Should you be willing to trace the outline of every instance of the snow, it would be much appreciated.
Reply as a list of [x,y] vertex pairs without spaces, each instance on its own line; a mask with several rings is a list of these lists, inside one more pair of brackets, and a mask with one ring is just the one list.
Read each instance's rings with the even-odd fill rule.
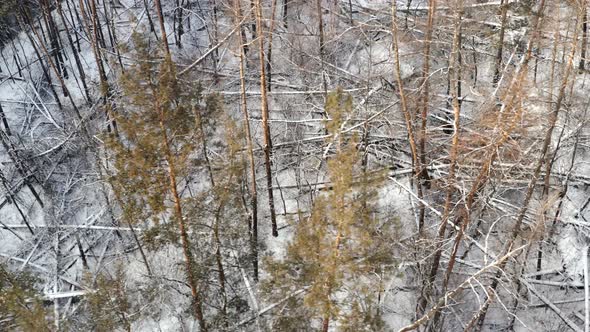
[[[180,247],[169,245],[147,253],[153,276],[149,276],[127,226],[121,222],[112,192],[103,192],[98,163],[108,164],[100,144],[105,123],[98,99],[99,87],[97,68],[91,47],[83,37],[80,55],[94,102],[88,107],[81,85],[75,78],[77,71],[69,44],[63,39],[70,78],[64,81],[86,120],[91,142],[74,131],[79,122],[67,110],[70,104],[52,72],[54,88],[66,110],[62,113],[44,83],[43,74],[27,36],[22,32],[1,50],[7,61],[0,60],[0,103],[13,132],[9,139],[22,158],[39,167],[29,170],[38,180],[30,181],[45,205],[41,207],[28,187],[20,185],[22,177],[10,155],[0,148],[0,168],[8,182],[0,190],[4,197],[8,188],[15,191],[16,200],[0,207],[0,222],[13,230],[0,229],[0,256],[15,270],[27,270],[42,278],[46,298],[61,303],[72,297],[83,297],[87,290],[72,287],[67,280],[80,283],[85,273],[75,239],[80,237],[93,273],[111,275],[123,263],[126,284],[134,302],[133,331],[198,331],[197,324],[187,313],[190,301]],[[375,116],[369,127],[369,166],[376,168],[391,168],[390,177],[380,189],[377,204],[380,212],[394,222],[400,239],[391,247],[397,266],[384,279],[385,291],[379,305],[389,329],[396,330],[415,320],[416,303],[429,262],[440,217],[431,210],[443,211],[444,190],[429,190],[425,237],[430,240],[416,239],[418,201],[408,175],[413,174],[410,156],[402,151],[407,144],[406,130],[396,96],[382,80],[393,82],[393,50],[388,29],[390,0],[356,0],[354,19],[367,19],[366,25],[383,21],[384,31],[348,29],[334,16],[326,13],[327,55],[323,69],[319,60],[315,7],[297,6],[287,35],[279,25],[273,40],[273,90],[270,94],[271,130],[275,144],[274,163],[275,204],[280,229],[278,239],[271,236],[263,166],[260,157],[257,162],[261,257],[283,258],[299,217],[308,215],[313,195],[321,195],[329,179],[325,172],[325,159],[329,154],[323,130],[323,94],[319,71],[325,71],[330,91],[340,85],[350,90],[356,107],[346,126],[362,133],[361,122]],[[590,243],[587,231],[588,209],[579,213],[588,198],[589,175],[586,112],[587,73],[577,73],[554,133],[552,151],[558,148],[548,200],[535,191],[523,229],[536,225],[552,238],[534,236],[526,259],[518,256],[525,273],[535,273],[539,244],[545,248],[542,271],[564,271],[543,276],[542,281],[573,286],[583,283],[583,258]],[[501,152],[493,177],[478,201],[467,234],[495,256],[503,247],[521,203],[546,128],[549,105],[543,100],[556,92],[549,91],[551,50],[542,46],[536,82],[532,78],[533,66],[522,93],[523,115],[510,142],[518,153],[512,160]],[[480,61],[474,64],[467,46],[463,48],[465,65],[462,112],[462,126],[497,134],[498,127],[486,127],[485,116],[511,91],[505,91],[520,60],[510,56],[528,36],[527,26],[507,30],[505,57],[506,72],[498,89],[487,82],[493,74],[494,39],[477,35],[472,39]],[[521,287],[522,296],[516,309],[511,308],[516,281],[505,277],[497,293],[507,302],[492,304],[484,330],[503,329],[516,314],[515,331],[539,331],[564,329],[557,316],[544,307],[530,305],[541,300]],[[243,121],[239,106],[238,53],[233,36],[219,49],[220,59],[217,69],[206,59],[198,71],[188,73],[186,80],[202,79],[206,92],[219,91],[225,97],[224,105],[233,118]],[[174,59],[184,68],[211,48],[212,27],[203,14],[211,9],[194,7],[193,25],[205,28],[185,35],[183,50],[174,45],[171,20],[165,22]],[[417,79],[422,66],[421,44],[407,41],[423,37],[414,26],[400,41],[401,73],[413,110],[417,107]],[[257,158],[261,155],[262,133],[255,45],[251,44],[247,72],[248,102]],[[140,2],[125,0],[115,17],[120,43],[127,44],[133,30],[148,32],[146,14]],[[450,328],[459,328],[480,307],[484,289],[476,285],[445,310]],[[433,48],[431,89],[442,96],[433,98],[430,103],[444,107],[448,53],[437,43]],[[458,250],[465,263],[456,268],[450,286],[455,286],[476,267],[489,263],[491,256],[465,241]],[[480,170],[471,153],[460,155],[456,198],[451,214],[459,212],[471,183],[469,178]],[[532,282],[534,289],[555,302],[570,298],[579,290]],[[448,160],[432,160],[432,177],[445,184]],[[219,13],[219,40],[234,27],[228,7],[228,13]],[[237,297],[248,298],[241,274],[228,277]],[[116,94],[120,92],[115,79],[120,75],[116,59],[110,53],[108,73]],[[433,158],[441,156],[448,143],[435,128],[427,134],[440,139],[441,146],[430,146]],[[556,222],[558,195],[569,173],[569,187]],[[558,305],[570,317],[583,308],[583,302]],[[187,188],[202,193],[209,185],[198,176]],[[582,133],[577,157],[570,172],[572,149],[578,132]],[[156,299],[151,303],[139,293],[152,286]],[[262,309],[269,305],[257,286],[254,290]],[[212,137],[211,155],[216,158],[220,137]],[[150,220],[135,226],[139,234],[155,224]],[[24,63],[23,77],[18,77],[15,56]],[[19,207],[36,234],[32,236],[23,222]],[[509,276],[522,266],[511,262],[507,271]],[[411,1],[413,9],[427,6],[427,1]],[[461,142],[466,150],[474,144],[467,135]],[[496,8],[499,1],[469,6]],[[456,233],[451,234],[444,248],[447,253]],[[165,2],[165,11],[170,18],[174,9]],[[522,17],[513,15],[511,24],[522,23]],[[208,245],[211,236],[194,237]],[[568,49],[559,47],[557,57],[562,58]],[[238,248],[242,260],[247,257],[245,248]],[[54,278],[56,265],[64,269],[59,271],[60,279]],[[555,77],[554,88],[560,84],[561,72]],[[216,71],[221,75],[214,80],[207,74]],[[63,36],[66,32],[60,20],[56,19]],[[481,278],[482,284],[489,284],[490,275]],[[398,8],[405,8],[406,1],[398,1]],[[234,269],[234,257],[226,261]],[[442,272],[449,258],[443,257]],[[134,60],[124,55],[125,64]],[[251,317],[251,308],[242,318]],[[54,251],[57,237],[59,252]],[[92,150],[98,145],[99,156]],[[446,38],[441,28],[439,38]],[[203,257],[209,252],[198,250]]]

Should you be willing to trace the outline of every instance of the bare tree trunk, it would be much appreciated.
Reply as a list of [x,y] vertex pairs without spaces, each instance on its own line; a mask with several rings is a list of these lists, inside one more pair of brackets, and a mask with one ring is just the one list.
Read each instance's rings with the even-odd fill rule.
[[181,1],[179,5],[177,0],[178,14],[178,19],[176,37],[177,35],[177,40],[176,44],[179,49],[183,48],[182,47],[182,37],[184,33],[184,27],[183,22],[184,16],[183,18],[184,12],[184,0]]
[[[252,261],[254,281],[258,281],[259,277],[258,266],[258,211],[256,176],[256,170],[255,159],[253,151],[253,146],[249,121],[246,92],[245,69],[244,71],[246,54],[244,47],[241,47],[240,60],[240,80],[241,102],[241,106],[244,119],[244,126],[246,137],[248,158],[249,156],[250,176],[251,185],[250,188],[250,208],[251,232],[250,237]],[[236,11],[237,13],[236,24],[242,20],[241,0],[235,0]],[[240,44],[244,45],[244,37],[242,33],[240,36]]]
[[283,5],[282,18],[285,31],[288,31],[288,4],[289,0],[283,0]]
[[271,16],[271,20],[268,39],[268,50],[266,55],[267,57],[267,61],[266,65],[267,71],[267,88],[270,93],[272,86],[272,48],[273,36],[275,28],[275,19],[277,0],[272,0]]
[[[452,95],[452,105],[454,118],[453,123],[453,132],[451,150],[449,154],[450,161],[443,215],[438,230],[435,244],[437,246],[433,256],[433,260],[429,274],[427,279],[424,283],[422,292],[418,301],[417,313],[420,317],[427,308],[428,300],[433,290],[434,283],[438,272],[448,220],[452,209],[452,198],[455,191],[454,187],[459,144],[461,107],[459,99],[460,95],[460,76],[461,24],[461,14],[463,3],[461,0],[455,9],[456,13],[456,18],[454,24],[454,37],[449,66],[449,74],[454,74],[450,80],[451,84],[450,91]],[[438,312],[435,315],[433,326],[437,327],[437,322]]]
[[588,40],[587,33],[587,23],[588,18],[587,15],[586,0],[582,1],[582,6],[581,10],[583,11],[582,24],[582,42],[580,54],[579,69],[584,71],[585,67],[585,61],[587,45]]
[[352,0],[349,0],[348,2],[350,14],[350,25],[353,26],[354,26],[354,20],[353,13]]
[[[429,105],[430,83],[429,85],[430,67],[431,47],[433,30],[434,18],[436,10],[436,0],[429,0],[429,5],[428,18],[426,30],[424,52],[424,59],[421,84],[423,89],[421,101],[421,123],[419,139],[419,147],[421,170],[421,175],[418,181],[418,186],[423,185],[427,187],[430,179],[427,168],[426,153],[426,137],[427,121]],[[425,208],[420,209],[419,228],[421,230],[423,226],[425,214]]]
[[276,219],[276,214],[274,204],[274,198],[272,186],[272,141],[268,119],[269,115],[266,82],[264,48],[264,34],[262,28],[262,9],[261,0],[256,0],[256,19],[257,25],[261,28],[259,32],[259,49],[260,71],[261,108],[262,116],[262,122],[264,137],[264,145],[265,165],[267,184],[269,206],[272,229],[272,235],[277,238],[278,235],[278,231]]
[[[211,47],[218,44],[218,39],[219,41],[218,34],[219,34],[218,27],[218,11],[217,4],[216,0],[210,0],[212,1],[213,11],[213,40],[211,43]],[[219,52],[218,48],[215,48],[213,57],[214,65],[214,70],[216,78],[217,78],[218,70],[219,64],[218,66],[219,58]],[[262,32],[262,28],[261,26],[261,30]]]
[[167,55],[170,56],[170,51],[165,26],[163,13],[162,9],[161,2],[160,0],[154,0],[156,8],[159,21],[162,39],[162,42],[164,45],[165,50]]
[[143,0],[144,6],[150,29],[150,30],[154,35],[157,41],[159,38],[156,32],[155,28],[150,12],[150,8],[149,8],[147,0]]
[[325,51],[324,38],[325,38],[324,34],[323,19],[321,0],[316,0],[318,20],[319,42],[319,51],[321,70],[322,79],[322,83],[324,94],[324,100],[327,96],[327,83],[326,76],[324,68],[324,64],[325,58],[324,60]]
[[80,257],[82,261],[83,267],[84,270],[88,271],[89,267],[85,252],[84,251],[79,237],[76,233],[76,243],[79,253]]
[[198,129],[201,136],[202,144],[201,146],[204,159],[205,159],[205,166],[206,166],[210,184],[212,190],[215,186],[215,181],[211,164],[210,160],[208,156],[208,149],[207,138],[206,134],[204,130],[201,114],[197,108],[193,108],[193,112],[195,116],[195,124],[197,129]]
[[221,251],[221,242],[219,234],[220,214],[222,207],[223,209],[224,202],[221,202],[216,212],[215,219],[215,223],[213,228],[214,234],[216,263],[217,267],[219,280],[220,284],[220,288],[222,299],[222,306],[221,311],[223,318],[222,324],[227,328],[228,319],[227,312],[227,300],[226,283],[226,279],[222,256]]
[[[63,77],[59,73],[59,71],[51,58],[50,54],[43,42],[41,37],[35,29],[31,20],[27,13],[23,9],[23,14],[27,20],[32,31],[35,35],[39,41],[39,45],[40,45],[47,58],[48,63],[55,73],[65,95],[67,95],[73,108],[78,119],[81,120],[82,118],[78,109],[74,101],[65,84]],[[34,40],[27,31],[27,34],[34,48],[35,42]],[[24,25],[21,20],[21,24],[24,30]]]
[[322,321],[322,332],[328,332],[329,330],[329,324],[330,320],[329,316],[325,316]]
[[[552,135],[556,125],[561,107],[565,96],[565,91],[573,65],[574,57],[577,47],[577,40],[579,32],[579,24],[582,17],[578,12],[574,34],[572,49],[570,53],[569,58],[566,64],[565,72],[562,80],[554,111],[550,113],[549,118],[548,128],[545,135],[539,158],[531,179],[528,184],[526,194],[509,238],[505,245],[503,252],[509,252],[512,248],[521,230],[521,226],[523,221],[536,186],[536,183],[539,177],[541,169],[545,161],[546,155],[550,147],[552,139]],[[502,275],[497,275],[502,273],[507,262],[503,262],[499,267],[498,272],[492,282],[491,287],[495,293]],[[488,305],[483,308],[481,316],[478,321],[478,330],[481,330],[487,314]],[[541,3],[541,8],[544,8],[544,0]]]
[[[92,0],[90,10],[91,10],[92,28],[89,22],[85,20],[86,24],[85,24],[93,52],[99,74],[101,97],[104,110],[107,122],[107,131],[109,132],[114,131],[115,135],[118,136],[117,124],[115,119],[110,112],[110,108],[108,105],[109,99],[110,87],[102,59],[102,56],[98,40],[98,34],[97,30],[99,25],[98,18],[96,14],[96,8],[94,0]],[[84,2],[81,0],[79,2],[81,13],[84,18],[88,17],[85,7]]]
[[[15,166],[18,173],[22,178],[23,182],[31,192],[41,207],[44,207],[44,204],[40,196],[35,188],[31,183],[31,179],[39,184],[39,181],[35,175],[27,165],[24,160],[22,156],[20,156],[17,148],[8,137],[5,132],[0,130],[0,140],[2,144]],[[7,189],[8,193],[11,191]],[[0,172],[1,175],[1,169]]]
[[11,134],[10,126],[9,125],[3,109],[1,103],[0,104],[0,120],[2,121],[4,128],[5,131],[8,136],[12,135]]
[[[59,109],[63,111],[63,106],[55,89],[53,85],[51,77],[47,68],[43,61],[42,57],[37,46],[29,32],[26,32],[26,35],[34,50],[37,58],[41,67],[44,77],[47,82],[49,90],[50,90]],[[20,77],[23,77],[21,71],[17,58],[14,55],[14,60],[17,65]],[[20,23],[23,30],[24,30],[24,24]],[[14,54],[16,54],[16,49],[13,44],[13,49],[15,50]]]
[[[146,255],[144,249],[130,220],[124,218],[132,234],[134,240],[137,245],[145,267],[147,272],[149,276],[153,275]],[[105,186],[104,185],[102,189],[104,198],[110,210],[112,210],[111,202],[108,198]],[[123,203],[118,192],[114,186],[111,186],[116,200],[122,207]],[[101,178],[103,178],[103,174],[99,166],[99,174]],[[100,162],[97,154],[97,162]]]
[[[98,11],[96,8],[96,1],[98,0],[88,0],[86,1],[90,1],[90,7],[92,10],[92,15],[97,24],[96,28],[98,33],[98,40],[99,44],[102,49],[107,49],[107,45],[106,41],[102,27],[102,24],[100,24],[100,19],[98,15]],[[105,63],[108,63],[108,58],[104,58]]]
[[[20,207],[17,200],[15,195],[8,180],[5,176],[2,170],[0,168],[0,181],[5,190],[7,194],[6,195],[10,200],[10,202],[14,205],[26,226],[29,231],[31,235],[35,235],[35,233],[30,225],[26,216]],[[1,134],[4,135],[3,131]]]
[[110,17],[110,12],[107,7],[106,0],[103,0],[103,9],[105,20],[105,24],[107,27],[107,32],[108,34],[112,52],[117,55],[117,59],[121,70],[125,70],[124,69],[119,49],[116,35],[116,31],[114,23],[114,19]]
[[[76,21],[75,22],[74,17],[72,13],[72,9],[70,5],[70,0],[65,0],[68,10],[70,16],[72,28],[74,26]],[[75,33],[76,37],[76,43],[78,52],[81,52],[80,38],[78,33]],[[77,10],[74,11],[79,26],[83,26],[83,24],[79,14]]]
[[583,249],[584,255],[583,254],[584,269],[584,297],[585,311],[584,332],[590,332],[590,294],[589,279],[588,260],[589,248],[587,247]]
[[[55,226],[54,241],[54,250],[55,260],[54,269],[53,288],[53,292],[57,294],[59,290],[60,254],[60,236],[59,228]],[[60,331],[60,315],[59,313],[60,309],[59,300],[54,298],[54,324],[56,331]],[[60,221],[56,220],[53,222],[57,223]]]
[[257,18],[256,11],[257,13],[256,6],[256,1],[259,1],[257,0],[250,0],[251,13],[252,17],[251,32],[252,36],[252,40],[253,40],[257,38],[257,21],[256,16]]
[[[408,108],[406,96],[403,81],[401,75],[401,66],[399,54],[399,44],[398,27],[396,17],[396,4],[394,0],[392,3],[392,30],[394,54],[394,60],[395,78],[398,85],[401,110],[404,116],[406,129],[408,134],[408,139],[410,147],[412,159],[412,166],[414,171],[414,175],[418,178],[421,171],[420,163],[412,121],[412,117]],[[417,186],[418,190],[418,197],[422,199],[422,193],[421,186]],[[424,209],[424,204],[420,202],[421,209]]]
[[[83,67],[77,50],[72,39],[71,34],[68,30],[66,34],[75,61],[84,90],[87,102],[91,102],[91,99],[88,87],[86,81],[86,75],[83,69]],[[60,0],[55,0],[56,5],[58,14],[64,27],[64,28],[68,29],[68,27],[66,19],[64,15],[62,5]]]
[[51,46],[53,51],[51,52],[54,57],[56,65],[60,74],[66,79],[69,77],[67,69],[65,65],[65,54],[62,49],[61,45],[61,41],[59,37],[59,32],[55,24],[48,1],[44,0],[41,3],[43,8],[42,12],[45,23],[47,28]]
[[500,72],[502,71],[503,61],[503,47],[504,43],[505,29],[507,22],[507,12],[509,4],[507,0],[501,0],[501,23],[499,35],[499,39],[497,49],[496,60],[493,79],[493,85],[497,84],[500,78]]
[[[522,112],[522,108],[517,108],[511,119],[507,119],[509,123],[507,128],[502,129],[505,134],[496,139],[494,143],[489,147],[489,156],[482,166],[480,172],[474,181],[465,199],[464,208],[462,208],[455,219],[455,225],[459,226],[459,230],[455,238],[448,265],[445,273],[443,282],[442,293],[445,293],[456,259],[457,252],[465,231],[469,225],[471,217],[470,213],[478,193],[483,187],[488,180],[491,169],[498,155],[498,150],[506,141],[509,133],[513,131]],[[533,46],[538,37],[539,25],[540,21],[537,16],[533,16],[534,20],[532,25],[534,29],[531,34],[526,53],[508,90],[512,94],[506,97],[506,108],[503,114],[508,114],[511,109],[520,102],[520,92],[523,88],[523,83],[532,55]],[[485,318],[487,307],[484,303],[480,320]],[[429,314],[434,315],[441,309],[437,304],[436,310],[432,309]],[[543,12],[544,6],[544,1],[542,1],[539,7],[540,12]],[[499,271],[505,266],[501,265]],[[496,285],[491,287],[495,290]],[[482,328],[478,324],[478,329]],[[495,282],[500,279],[494,279]],[[501,264],[505,264],[504,260]]]

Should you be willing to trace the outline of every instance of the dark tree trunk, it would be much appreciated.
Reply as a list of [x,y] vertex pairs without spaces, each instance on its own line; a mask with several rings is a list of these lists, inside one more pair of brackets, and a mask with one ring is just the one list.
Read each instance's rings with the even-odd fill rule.
[[500,32],[497,50],[495,68],[494,70],[493,83],[497,84],[500,78],[500,72],[502,71],[503,59],[502,60],[503,52],[503,48],[506,22],[507,18],[507,13],[508,7],[507,0],[501,0],[501,23]]
[[86,77],[78,52],[70,34],[67,27],[68,27],[65,16],[63,12],[62,4],[60,0],[56,0],[56,5],[57,11],[62,23],[67,31],[66,35],[71,48],[72,52],[79,74],[79,76],[83,86],[85,95],[88,102],[91,102],[91,99],[88,87],[86,81]]
[[150,29],[150,30],[154,35],[157,41],[159,39],[158,35],[157,35],[153,21],[151,16],[149,7],[147,1],[148,0],[143,0],[144,6]]
[[585,62],[587,43],[587,10],[585,6],[585,1],[584,3],[583,13],[582,32],[582,41],[580,57],[579,67],[580,71],[585,69]]
[[161,31],[160,32],[162,37],[162,41],[167,55],[170,56],[170,51],[166,32],[164,18],[162,9],[161,2],[160,0],[155,0],[155,3]]

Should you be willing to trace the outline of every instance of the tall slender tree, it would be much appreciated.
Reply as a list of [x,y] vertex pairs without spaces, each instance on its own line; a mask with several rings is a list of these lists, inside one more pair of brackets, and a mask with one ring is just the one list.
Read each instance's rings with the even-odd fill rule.
[[[241,107],[244,118],[244,128],[246,139],[249,162],[250,188],[250,227],[252,264],[254,272],[254,280],[258,281],[259,274],[258,267],[258,198],[256,178],[256,162],[253,150],[253,142],[250,127],[250,123],[246,91],[246,77],[245,70],[246,52],[244,34],[240,34],[240,61],[239,65],[240,75]],[[236,20],[236,24],[242,20],[242,13],[241,0],[235,0]]]
[[[274,323],[274,329],[306,329],[310,321],[316,321],[323,332],[327,332],[331,326],[339,326],[345,330],[358,331],[374,331],[383,328],[376,306],[374,287],[365,288],[363,279],[370,283],[370,275],[381,268],[384,263],[392,264],[385,253],[391,228],[395,223],[391,220],[386,221],[374,212],[373,200],[383,174],[363,172],[356,137],[346,137],[342,130],[342,124],[352,111],[352,99],[339,91],[328,96],[326,110],[330,117],[326,125],[336,151],[327,162],[327,169],[330,180],[330,190],[315,199],[310,216],[296,224],[293,239],[288,246],[286,256],[283,260],[269,260],[268,270],[272,277],[264,284],[267,291],[282,295],[295,289],[306,289],[303,300],[293,298],[289,305],[290,312],[278,318]],[[364,301],[362,307],[354,295],[360,293]],[[379,234],[374,231],[380,229]]]
[[264,146],[265,166],[268,198],[271,221],[272,233],[274,237],[278,237],[278,231],[274,201],[274,197],[272,175],[272,139],[270,130],[267,89],[267,85],[264,50],[264,32],[262,28],[263,16],[261,0],[256,0],[255,9],[256,17],[256,21],[259,28],[258,34],[259,34],[258,38],[260,65],[260,80],[261,102],[262,122],[264,138]]
[[[189,170],[190,161],[189,156],[194,150],[192,139],[195,133],[194,121],[186,121],[193,118],[192,105],[191,101],[198,91],[188,90],[177,82],[174,64],[166,51],[163,55],[156,49],[150,49],[146,41],[135,33],[134,42],[136,57],[139,61],[127,70],[122,82],[125,97],[129,107],[124,114],[117,115],[124,139],[112,141],[116,173],[117,178],[132,182],[124,184],[120,188],[136,188],[136,194],[131,191],[130,203],[140,207],[146,201],[154,214],[170,211],[177,225],[183,255],[186,278],[191,291],[193,312],[200,325],[201,331],[207,330],[203,312],[203,300],[201,296],[199,275],[193,255],[193,245],[189,236],[189,221],[185,211],[185,202],[180,191],[181,180]],[[171,199],[172,207],[166,204],[167,197]]]

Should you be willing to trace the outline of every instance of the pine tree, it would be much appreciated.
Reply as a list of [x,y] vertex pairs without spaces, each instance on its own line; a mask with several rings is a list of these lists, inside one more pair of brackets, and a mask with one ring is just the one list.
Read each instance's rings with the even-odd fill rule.
[[26,273],[20,273],[16,274],[11,272],[4,266],[0,264],[0,330],[7,331],[11,330],[34,331],[51,331],[50,324],[46,319],[47,315],[41,299],[35,290],[35,286],[37,281],[34,277]]
[[[203,332],[207,330],[203,314],[199,272],[193,256],[193,246],[189,235],[190,220],[185,212],[186,202],[180,191],[181,182],[191,171],[193,162],[189,156],[195,152],[195,139],[197,132],[194,123],[193,104],[200,99],[200,92],[196,87],[189,84],[179,84],[176,78],[175,66],[169,55],[136,33],[133,38],[136,63],[127,70],[121,82],[124,95],[122,103],[128,107],[116,116],[123,136],[120,140],[112,137],[108,145],[113,153],[114,166],[116,173],[112,181],[114,190],[119,199],[126,217],[136,219],[151,216],[157,225],[163,215],[170,214],[178,228],[175,233],[181,244],[187,281],[191,289],[193,312]],[[168,199],[172,201],[172,206],[167,204]]]
[[[352,99],[339,91],[328,96],[326,110],[331,119],[325,125],[331,135],[331,142],[337,151],[327,162],[327,169],[331,183],[330,189],[314,201],[310,216],[295,226],[293,238],[288,246],[286,256],[283,260],[269,259],[267,268],[271,276],[264,284],[265,291],[283,296],[299,289],[308,288],[302,300],[295,298],[289,299],[289,310],[275,321],[277,331],[287,327],[292,328],[292,324],[304,324],[296,328],[310,330],[309,320],[321,321],[321,329],[326,332],[332,323],[347,331],[372,331],[381,326],[381,321],[375,309],[375,295],[378,291],[369,281],[371,272],[379,270],[380,266],[388,260],[385,251],[393,222],[386,222],[374,213],[372,201],[375,197],[377,186],[382,177],[380,173],[363,172],[360,163],[356,136],[346,137],[342,129],[344,121],[352,113]],[[359,298],[364,304],[360,306]]]
[[[187,213],[200,222],[211,226],[203,229],[211,232],[211,246],[201,245],[197,259],[203,263],[203,270],[212,271],[209,280],[216,280],[217,284],[211,284],[205,295],[212,307],[219,307],[218,314],[210,319],[212,326],[216,326],[223,330],[229,328],[232,318],[236,318],[241,305],[244,301],[240,298],[241,294],[235,291],[243,286],[242,276],[235,265],[236,260],[240,261],[249,258],[250,253],[239,250],[248,246],[248,212],[246,208],[246,200],[243,196],[245,184],[244,174],[246,167],[246,162],[243,150],[244,132],[227,113],[217,114],[215,123],[204,124],[203,131],[209,138],[218,137],[211,148],[215,150],[215,157],[209,160],[211,174],[210,181],[210,187],[203,190],[187,203]],[[207,103],[208,107],[219,109],[222,101],[216,96],[209,96]]]
[[[150,228],[142,234],[147,249],[155,250],[172,243],[179,243],[182,248],[187,279],[193,296],[194,314],[201,323],[201,330],[230,327],[230,317],[238,317],[236,313],[243,302],[237,289],[242,280],[234,261],[250,256],[238,249],[248,245],[248,215],[243,195],[245,184],[243,176],[246,164],[243,151],[245,136],[242,128],[222,109],[223,101],[216,95],[202,96],[200,86],[178,82],[172,60],[148,40],[136,34],[134,40],[134,57],[139,61],[127,70],[122,81],[123,97],[119,104],[123,106],[117,115],[121,137],[112,135],[107,139],[112,161],[112,174],[110,181],[117,202],[121,208],[123,220],[132,225],[149,220]],[[211,309],[208,313],[208,325],[204,324],[204,298]],[[171,215],[174,223],[160,221]]]
[[99,275],[94,283],[93,287],[96,291],[88,293],[85,298],[90,316],[87,328],[94,331],[103,332],[121,329],[127,331],[131,331],[132,315],[130,299],[126,289],[124,269],[122,265],[118,265],[116,270],[111,277],[105,274]]

